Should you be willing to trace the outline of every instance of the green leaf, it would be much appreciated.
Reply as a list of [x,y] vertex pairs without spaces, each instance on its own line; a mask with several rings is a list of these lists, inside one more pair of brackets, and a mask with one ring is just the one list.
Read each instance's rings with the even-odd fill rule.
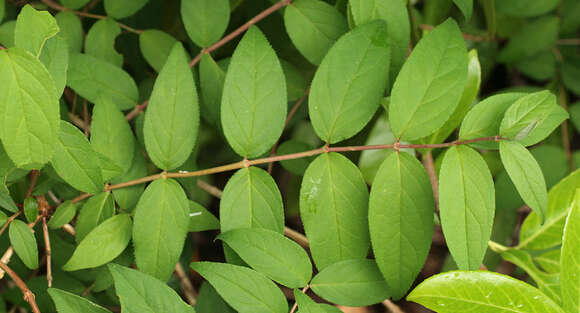
[[25,265],[30,269],[35,269],[39,267],[38,258],[38,249],[35,237],[31,229],[27,225],[27,224],[20,220],[15,220],[10,224],[9,231],[9,238],[15,252]]
[[85,41],[85,53],[115,65],[121,67],[123,63],[123,56],[115,50],[115,41],[117,36],[121,33],[121,29],[114,20],[107,18],[98,21],[92,25],[87,34]]
[[0,44],[4,45],[7,48],[14,47],[14,28],[15,30],[16,21],[12,20],[14,21],[9,21],[4,23],[0,25]]
[[223,90],[226,73],[218,63],[213,60],[210,54],[203,54],[200,63],[199,71],[200,79],[200,88],[202,97],[201,106],[201,113],[202,117],[213,125],[221,128],[220,117],[220,110]]
[[114,201],[110,193],[111,192],[102,192],[90,198],[81,208],[77,218],[76,229],[76,241],[80,242],[96,227],[104,221],[113,216],[115,208],[114,207]]
[[69,52],[81,53],[83,42],[83,31],[81,22],[78,16],[73,13],[69,11],[63,11],[55,15],[56,21],[60,29],[59,35],[67,41],[68,45]]
[[0,86],[0,137],[7,153],[17,167],[28,169],[39,169],[51,159],[57,139],[59,126],[59,106],[54,82],[46,69],[40,61],[27,52],[19,48],[12,48],[0,51],[0,81],[4,82]]
[[122,168],[118,165],[112,160],[108,157],[100,153],[96,152],[97,155],[99,159],[99,163],[102,171],[101,170],[102,176],[104,181],[108,181],[114,179],[112,178],[117,178],[124,173]]
[[38,203],[35,198],[32,197],[28,197],[24,199],[23,208],[27,222],[32,223],[37,219],[38,215]]
[[209,211],[205,208],[199,204],[193,201],[189,201],[189,223],[188,232],[197,232],[209,230],[219,230],[220,226],[219,220]]
[[138,99],[138,90],[135,82],[129,74],[118,67],[105,61],[89,55],[75,53],[70,55],[67,82],[67,86],[70,87],[82,97],[93,103],[97,102],[100,96],[105,96],[111,98],[114,103],[122,110],[132,109],[137,103]]
[[138,202],[134,217],[133,238],[133,243],[135,247],[135,260],[139,270],[163,281],[167,281],[171,276],[182,251],[188,230],[189,218],[189,208],[187,198],[182,188],[174,179],[158,179],[148,186]]
[[62,95],[65,87],[68,67],[69,49],[66,40],[61,36],[55,36],[47,41],[40,55],[40,60],[48,70],[55,83],[58,98]]
[[235,229],[221,234],[216,238],[225,242],[230,247],[249,265],[257,271],[262,273],[273,280],[290,288],[304,287],[310,280],[312,276],[312,265],[308,256],[304,250],[298,244],[278,233],[267,229],[247,228]]
[[135,139],[131,128],[123,114],[111,99],[104,97],[100,97],[94,105],[91,126],[91,135],[90,139],[93,149],[109,158],[125,172],[127,172],[131,166],[134,158],[135,144]]
[[466,83],[468,58],[466,52],[465,43],[458,26],[452,19],[448,20],[431,31],[418,43],[403,66],[394,84],[389,109],[389,117],[393,131],[396,137],[406,140],[414,140],[431,134],[442,126],[448,120],[460,101],[464,87]]
[[288,102],[296,101],[305,96],[306,90],[308,88],[308,84],[302,73],[292,64],[284,60],[280,59],[281,64],[285,77],[287,88]]
[[330,265],[343,260],[358,258],[363,258],[367,256],[370,243],[368,225],[368,190],[361,173],[353,163],[341,154],[335,153],[325,153],[316,158],[307,169],[303,178],[300,193],[300,213],[306,234],[309,240],[311,253],[318,269],[321,270]]
[[268,151],[281,135],[286,117],[287,105],[287,94],[284,76],[280,63],[264,35],[256,26],[251,26],[238,45],[232,57],[225,80],[221,108],[221,122],[225,137],[232,148],[240,155],[246,157],[256,157]]
[[[525,93],[504,93],[489,97],[475,105],[467,114],[463,120],[459,133],[459,140],[466,140],[484,137],[490,137],[499,135],[500,124],[507,109],[515,102],[526,95]],[[490,141],[469,144],[473,147],[483,149],[498,149],[499,145],[497,142]]]
[[226,232],[233,229],[240,228],[265,228],[282,234],[284,227],[284,213],[282,199],[280,192],[273,178],[265,171],[256,167],[251,167],[238,170],[228,181],[224,189],[220,204],[220,211],[221,231]]
[[1,23],[4,18],[5,16],[5,0],[0,0],[0,21]]
[[63,6],[65,6],[66,8],[73,9],[74,10],[79,9],[86,5],[91,0],[62,0],[58,1],[61,2]]
[[115,289],[118,294],[121,304],[122,309],[124,313],[154,313],[161,312],[184,313],[195,313],[194,309],[183,301],[177,293],[163,282],[155,278],[135,270],[111,263],[108,267],[114,279]]
[[563,307],[568,313],[578,312],[580,309],[580,257],[578,249],[580,246],[580,190],[576,190],[575,200],[572,206],[566,221],[562,242],[561,259],[561,286],[563,302]]
[[455,4],[460,10],[464,16],[466,21],[469,21],[471,18],[473,10],[473,0],[452,0]]
[[509,16],[520,17],[532,17],[542,15],[551,11],[555,9],[558,5],[560,1],[558,0],[511,0],[509,1],[496,1],[496,10],[501,13]]
[[68,271],[76,271],[81,269],[94,268],[110,262],[122,253],[128,245],[131,238],[132,224],[131,218],[126,214],[120,214],[108,219],[96,227],[89,233],[84,238],[80,243],[67,263],[63,266],[63,270]]
[[191,71],[189,67],[187,53],[179,42],[174,47],[156,81],[153,90],[145,117],[144,127],[145,145],[150,158],[159,168],[166,170],[175,169],[184,163],[191,153],[197,140],[199,125],[199,113],[198,98],[195,85]]
[[[288,140],[281,143],[278,147],[276,152],[278,155],[282,155],[312,150],[313,147],[308,144],[301,141],[295,140]],[[302,158],[290,160],[286,160],[279,162],[285,169],[294,174],[302,176],[310,163],[314,159],[311,157],[307,158]]]
[[87,299],[66,291],[54,288],[49,288],[47,291],[54,302],[59,313],[76,313],[80,312],[89,313],[110,313],[110,311],[88,300]]
[[408,296],[407,300],[419,303],[426,307],[441,313],[464,312],[468,310],[480,312],[493,313],[507,312],[520,313],[538,312],[549,313],[563,313],[557,304],[537,289],[525,283],[505,275],[484,271],[455,271],[436,275],[429,278],[416,287]]
[[545,271],[549,273],[560,273],[560,261],[561,253],[560,248],[556,250],[552,250],[542,254],[533,258],[536,263]]
[[102,190],[104,186],[98,156],[94,151],[86,137],[78,128],[67,122],[61,121],[59,138],[55,147],[55,153],[50,163],[56,172],[62,179],[75,188],[81,191],[94,194]]
[[560,33],[564,34],[568,34],[573,33],[580,27],[580,2],[573,0],[563,0],[561,2],[560,29]]
[[172,49],[177,41],[174,37],[162,31],[155,29],[150,29],[142,32],[139,36],[139,44],[142,55],[148,63],[155,71],[160,72],[162,69]]
[[[517,62],[521,60],[535,55],[542,51],[551,50],[555,44],[558,37],[559,21],[558,17],[547,15],[539,18],[530,22],[517,30],[510,38],[508,43],[499,54],[497,58],[499,62],[508,63]],[[499,3],[504,1],[496,1]]]
[[300,290],[296,289],[294,291],[294,296],[299,309],[299,313],[342,313],[342,311],[335,307],[327,304],[320,304],[315,302],[308,296],[303,293]]
[[335,143],[351,137],[357,133],[371,120],[379,106],[384,94],[388,78],[388,72],[390,60],[390,48],[386,41],[386,24],[380,20],[356,28],[339,39],[323,60],[313,79],[309,99],[309,115],[315,131],[320,138],[329,143]]
[[187,33],[193,42],[200,47],[206,48],[219,40],[224,33],[228,25],[230,16],[230,4],[228,0],[190,0],[181,2],[181,17]]
[[[133,159],[131,163],[131,166],[125,174],[110,181],[114,184],[136,179],[147,176],[147,172],[146,161],[138,144],[135,144],[135,150],[133,153]],[[132,186],[113,190],[114,197],[120,208],[127,211],[135,207],[145,188],[143,184],[140,184]]]
[[4,184],[0,184],[0,207],[1,207],[9,211],[14,213],[19,211],[19,209],[14,202],[14,201],[11,196],[9,191],[5,185]]
[[8,217],[4,212],[0,210],[0,226],[3,226],[6,222],[8,219]]
[[292,42],[304,57],[313,64],[318,65],[322,60],[335,41],[342,35],[348,31],[348,26],[344,17],[336,8],[329,4],[319,0],[298,0],[293,2],[285,9],[284,16],[284,23],[289,36]]
[[288,310],[288,304],[281,290],[270,280],[260,273],[248,268],[224,263],[202,262],[195,262],[191,264],[191,268],[197,272],[207,280],[211,284],[230,306],[240,313],[286,313]]
[[195,306],[197,313],[214,313],[218,312],[223,313],[236,313],[221,297],[213,287],[206,281],[202,283],[202,284],[199,290],[199,294]]
[[107,15],[117,19],[121,19],[133,15],[147,4],[149,0],[126,0],[122,1],[114,0],[104,0],[104,7]]
[[370,192],[368,220],[373,250],[377,264],[383,276],[388,280],[389,290],[394,299],[400,299],[408,290],[423,266],[430,248],[433,235],[433,226],[434,202],[432,189],[427,172],[423,166],[414,156],[404,153],[390,153],[378,170]]
[[540,216],[541,221],[546,220],[547,200],[547,193],[545,180],[541,170],[537,162],[528,150],[518,142],[501,140],[500,145],[500,154],[502,162],[507,172],[524,202]]
[[352,306],[366,306],[381,302],[389,297],[387,282],[383,279],[378,267],[374,260],[362,259],[353,259],[339,262],[328,266],[314,277],[310,285],[313,291],[325,300],[341,305]]
[[61,204],[57,207],[55,213],[51,217],[47,224],[50,229],[56,229],[60,228],[71,221],[74,217],[76,215],[77,205],[67,200]]
[[44,45],[48,39],[54,36],[59,32],[59,28],[53,16],[47,11],[38,11],[29,5],[25,5],[20,12],[17,19],[14,33],[16,46],[25,50],[37,57],[40,55]]
[[495,211],[495,190],[492,176],[483,157],[476,151],[466,146],[455,146],[446,151],[440,170],[439,185],[439,204],[441,224],[445,238],[451,254],[459,268],[465,270],[477,270],[482,263],[492,231]]

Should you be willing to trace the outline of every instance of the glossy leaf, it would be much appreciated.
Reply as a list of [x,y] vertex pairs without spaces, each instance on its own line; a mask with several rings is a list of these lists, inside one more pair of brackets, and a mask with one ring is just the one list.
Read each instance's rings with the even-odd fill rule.
[[114,212],[114,202],[110,192],[102,192],[89,198],[82,207],[79,212],[75,229],[76,231],[76,241],[81,242],[84,238],[87,235],[96,227],[104,221],[113,216]]
[[65,201],[56,208],[56,210],[46,225],[51,229],[57,229],[68,223],[73,219],[76,214],[77,206],[70,201]]
[[367,255],[370,243],[368,225],[368,194],[367,187],[358,168],[349,160],[341,154],[335,153],[325,153],[316,158],[309,166],[305,173],[300,191],[300,213],[307,237],[310,243],[310,249],[316,266],[320,270],[339,261],[357,258],[363,258]]
[[201,59],[199,69],[201,93],[203,101],[201,101],[201,116],[212,124],[221,127],[220,118],[220,110],[226,71],[216,62],[212,58],[209,54],[204,54]]
[[281,135],[286,117],[287,105],[287,94],[284,76],[280,63],[265,37],[257,27],[251,26],[238,45],[232,57],[225,80],[221,108],[221,123],[226,138],[231,147],[240,155],[246,157],[256,157],[268,151]]
[[563,307],[568,313],[576,312],[580,310],[580,256],[578,252],[578,247],[580,247],[580,191],[577,189],[574,202],[571,208],[565,225],[562,243],[561,258],[561,284]]
[[147,4],[149,0],[126,0],[122,1],[112,0],[104,0],[104,8],[108,15],[117,19],[121,19],[133,15]]
[[288,305],[284,296],[280,289],[270,280],[266,276],[246,267],[238,266],[224,263],[202,262],[195,262],[191,264],[191,268],[205,278],[211,284],[230,306],[240,313],[286,313],[288,310]]
[[92,25],[87,34],[85,41],[85,53],[115,65],[121,67],[123,63],[123,56],[115,50],[115,41],[117,36],[121,33],[121,29],[115,21],[107,18],[98,21]]
[[389,290],[394,299],[400,299],[408,290],[423,266],[430,248],[433,235],[433,221],[434,203],[433,194],[428,175],[422,164],[414,156],[404,153],[391,153],[385,160],[377,171],[375,180],[372,186],[369,201],[369,213],[368,220],[372,245],[377,264],[383,276],[388,280]]
[[209,230],[216,230],[220,228],[220,224],[218,219],[209,211],[205,208],[199,204],[193,201],[189,201],[189,225],[188,232],[197,232]]
[[403,66],[394,84],[389,109],[389,117],[394,134],[398,137],[405,140],[413,140],[429,135],[441,127],[449,118],[457,106],[466,82],[467,72],[467,55],[464,40],[457,25],[453,20],[449,19],[431,31],[418,43]]
[[39,267],[38,256],[38,249],[35,237],[32,231],[27,224],[20,220],[13,220],[9,227],[9,238],[15,252],[25,265],[30,269],[35,269]]
[[289,36],[292,42],[304,57],[313,64],[318,65],[331,47],[339,37],[348,31],[346,20],[342,14],[334,7],[320,0],[298,0],[293,2],[285,9],[284,16],[284,23]]
[[160,168],[166,170],[177,168],[185,162],[191,153],[197,140],[199,124],[199,112],[198,99],[195,84],[188,63],[188,55],[181,44],[176,44],[168,58],[155,83],[145,117],[144,128],[145,144],[149,157]]
[[80,53],[82,49],[83,41],[83,31],[82,27],[81,22],[78,16],[71,12],[67,11],[63,11],[55,15],[55,18],[60,30],[59,36],[62,36],[66,40],[70,52]]
[[135,249],[135,260],[139,270],[163,281],[168,281],[181,254],[188,229],[189,219],[189,209],[187,198],[181,186],[175,181],[171,179],[158,179],[148,186],[138,202],[134,217],[133,242]]
[[55,83],[57,97],[60,97],[63,93],[66,84],[69,58],[69,48],[65,39],[61,35],[50,38],[46,43],[40,55],[40,60],[49,72]]
[[193,42],[198,46],[206,48],[220,39],[224,33],[228,25],[230,16],[230,4],[228,0],[190,0],[181,2],[181,17],[187,33]]
[[47,291],[54,302],[59,313],[76,313],[80,312],[91,313],[110,313],[110,311],[84,298],[69,292],[59,289],[53,288],[49,288]]
[[139,44],[141,52],[146,61],[158,72],[161,71],[177,40],[170,35],[162,31],[154,29],[150,29],[142,32],[139,36]]
[[59,31],[58,25],[50,13],[46,11],[38,11],[29,5],[25,5],[18,16],[16,23],[14,35],[16,46],[25,50],[37,57],[40,55],[44,45],[48,39],[56,35]]

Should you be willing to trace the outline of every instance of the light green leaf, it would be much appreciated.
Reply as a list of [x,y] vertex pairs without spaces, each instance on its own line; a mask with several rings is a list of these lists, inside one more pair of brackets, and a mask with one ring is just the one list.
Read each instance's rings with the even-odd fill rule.
[[342,35],[348,31],[348,26],[344,17],[336,8],[329,4],[319,0],[298,0],[293,2],[285,9],[284,16],[284,21],[287,32],[292,42],[304,57],[313,64],[318,65],[322,60],[335,41]]
[[53,16],[47,11],[38,11],[29,5],[25,5],[20,12],[17,19],[14,33],[16,46],[29,52],[38,58],[42,50],[44,45],[48,39],[54,36],[59,32],[59,28]]
[[439,204],[441,224],[449,250],[459,268],[465,270],[477,270],[482,263],[492,231],[495,211],[495,190],[492,176],[483,157],[476,151],[466,146],[455,146],[446,151],[440,170],[439,183]]
[[191,71],[189,67],[187,53],[179,42],[174,47],[155,83],[145,117],[144,127],[145,145],[149,156],[156,166],[165,170],[175,169],[184,163],[192,152],[196,142],[199,129],[199,113],[198,98],[196,88]]
[[383,276],[388,280],[390,293],[394,299],[400,299],[408,290],[423,266],[430,248],[433,234],[433,219],[434,203],[432,190],[427,173],[421,163],[413,156],[407,153],[392,153],[387,157],[378,170],[376,178],[372,186],[369,202],[369,215],[368,219],[372,245],[377,264]]
[[102,175],[104,181],[109,181],[113,179],[113,178],[117,178],[124,173],[122,168],[118,165],[112,160],[106,156],[100,153],[96,152],[100,161],[99,163],[100,163]]
[[68,67],[69,49],[67,42],[61,35],[50,38],[46,43],[40,55],[40,60],[49,72],[55,83],[56,91],[59,98],[63,93],[66,83]]
[[77,209],[77,205],[67,200],[61,204],[57,207],[55,213],[51,217],[47,224],[50,229],[57,229],[68,223],[73,219],[76,214]]
[[249,265],[257,271],[262,273],[273,280],[290,288],[304,287],[310,280],[312,276],[312,265],[308,256],[304,250],[298,244],[278,233],[267,229],[249,228],[235,229],[221,234],[216,238],[225,242],[230,247]]
[[134,158],[135,144],[135,139],[131,128],[123,114],[111,99],[104,97],[100,97],[94,105],[91,126],[91,145],[95,151],[104,155],[111,159],[117,165],[121,168],[123,172],[127,172],[131,166]]
[[547,313],[563,313],[557,304],[537,289],[525,283],[505,275],[484,271],[455,271],[436,275],[429,278],[416,287],[408,296],[407,300],[419,303],[440,313],[450,313],[471,311],[491,313],[501,313],[505,312],[522,313],[538,312]]
[[362,259],[354,259],[339,262],[328,266],[314,277],[310,285],[313,291],[325,300],[341,305],[354,306],[366,306],[381,302],[389,297],[387,282],[383,278],[374,260]]
[[0,44],[1,44],[6,48],[14,47],[15,46],[14,41],[14,28],[15,30],[16,21],[12,20],[13,21],[8,21],[0,25]]
[[24,50],[19,48],[12,48],[0,51],[0,81],[4,82],[0,86],[0,137],[5,150],[17,167],[28,169],[39,169],[52,158],[57,140],[59,127],[59,106],[55,85],[49,73],[40,61]]
[[466,21],[469,21],[471,18],[473,10],[473,0],[452,0],[455,4],[460,10],[464,16]]
[[308,296],[303,293],[300,290],[296,289],[294,291],[294,296],[299,309],[299,313],[342,313],[342,311],[335,307],[327,304],[320,304],[315,302]]
[[195,313],[194,309],[183,301],[177,293],[163,282],[155,278],[135,270],[115,264],[110,264],[108,267],[114,279],[115,289],[118,294],[121,304],[122,309],[124,313],[157,313],[161,312],[184,313]]
[[501,13],[509,16],[520,17],[532,17],[542,15],[555,9],[558,5],[560,1],[558,0],[512,0],[508,1],[496,1],[496,10]]
[[[113,193],[115,200],[121,209],[128,211],[135,207],[145,188],[144,184],[139,184],[137,185],[113,190]],[[135,150],[133,153],[133,159],[131,163],[131,166],[125,174],[112,180],[111,183],[115,184],[147,176],[147,172],[146,161],[138,144],[135,144]]]
[[190,0],[181,2],[181,17],[187,33],[193,42],[200,47],[206,48],[220,39],[224,33],[228,25],[230,16],[230,4],[228,0]]
[[213,287],[206,281],[202,283],[202,284],[199,290],[199,294],[195,306],[197,313],[214,313],[218,312],[223,313],[236,313],[221,297]]
[[571,208],[565,224],[562,242],[561,259],[561,285],[563,304],[563,308],[570,313],[578,312],[580,309],[580,255],[578,250],[580,246],[580,190],[576,190],[575,200]]
[[218,219],[209,211],[205,208],[199,204],[193,201],[189,201],[189,225],[188,232],[197,232],[209,230],[216,230],[220,228],[220,224]]
[[89,313],[110,313],[110,311],[88,300],[87,299],[66,291],[54,288],[49,288],[47,291],[54,302],[59,313],[76,313],[80,312]]
[[115,41],[117,36],[121,33],[121,29],[114,20],[107,18],[98,21],[92,25],[87,34],[85,41],[85,53],[115,65],[121,67],[123,63],[123,56],[115,50]]
[[143,56],[150,66],[158,72],[161,71],[172,49],[177,41],[174,37],[162,31],[155,29],[150,29],[142,32],[139,36],[139,44],[141,52]]
[[97,102],[100,96],[107,96],[122,110],[132,109],[137,103],[138,99],[138,90],[135,82],[129,74],[118,67],[105,61],[89,55],[75,53],[70,55],[67,82],[67,86],[70,87],[82,97],[93,103]]
[[0,210],[0,227],[4,225],[6,222],[8,218],[8,216],[4,212]]
[[448,120],[460,101],[464,87],[466,83],[468,58],[466,52],[465,43],[458,26],[452,19],[448,19],[421,39],[403,66],[394,84],[389,109],[389,117],[393,131],[396,137],[406,140],[414,140],[431,134],[442,126]]
[[63,270],[68,271],[76,271],[81,269],[94,268],[110,262],[122,253],[129,243],[131,238],[132,224],[131,218],[126,214],[120,214],[108,219],[93,229],[80,243],[67,263],[63,266]]
[[537,162],[528,150],[518,142],[502,140],[500,143],[500,154],[502,162],[507,172],[524,202],[540,216],[541,221],[546,220],[547,200],[547,193],[545,180],[541,170]]
[[62,4],[64,6],[67,8],[72,9],[74,10],[79,9],[86,5],[91,0],[59,0]]
[[[551,15],[547,15],[531,21],[518,29],[510,38],[508,44],[506,44],[497,57],[497,61],[505,63],[514,63],[526,58],[531,57],[543,51],[550,50],[555,44],[558,37],[559,21],[558,17]],[[507,1],[495,1],[498,3]],[[549,2],[554,0],[545,0]]]
[[107,15],[117,19],[121,19],[130,16],[134,14],[146,5],[149,0],[125,0],[121,1],[115,0],[104,0],[104,7]]
[[115,208],[114,207],[114,201],[110,193],[111,192],[102,192],[90,198],[81,208],[77,218],[76,229],[76,241],[81,242],[84,238],[87,235],[96,227],[104,221],[113,216]]
[[306,234],[309,240],[311,253],[318,269],[321,270],[330,265],[343,260],[358,258],[363,258],[367,256],[370,243],[368,225],[368,190],[361,173],[353,163],[341,154],[335,153],[325,153],[316,158],[307,169],[304,176],[300,192],[300,213]]
[[549,273],[560,273],[560,259],[561,253],[560,248],[556,250],[552,250],[535,257],[533,259],[543,270]]
[[39,267],[38,256],[38,249],[35,237],[31,229],[27,225],[27,224],[20,220],[15,220],[11,222],[9,229],[9,238],[15,252],[25,265],[30,269],[35,269]]
[[360,131],[372,118],[379,106],[384,94],[388,79],[388,72],[390,60],[390,48],[387,42],[386,25],[383,21],[376,21],[356,28],[339,39],[324,58],[313,79],[309,99],[309,115],[315,131],[320,138],[329,143],[335,143],[351,137]]
[[213,60],[210,54],[203,54],[200,63],[199,71],[201,92],[202,97],[201,106],[201,113],[202,117],[213,125],[221,128],[220,117],[220,110],[223,90],[226,73],[218,63]]
[[94,194],[102,190],[104,186],[98,156],[94,151],[86,137],[78,128],[67,122],[61,121],[59,138],[55,147],[55,152],[51,161],[51,165],[59,176],[66,182],[75,188],[81,191]]
[[133,238],[133,243],[135,247],[135,260],[139,270],[163,281],[168,281],[181,254],[188,230],[189,218],[189,208],[187,198],[182,188],[174,179],[158,179],[148,186],[138,202],[134,217]]
[[224,263],[202,262],[195,262],[191,264],[191,268],[197,272],[207,280],[211,284],[230,306],[240,313],[286,313],[288,310],[288,304],[281,290],[270,280],[260,273],[246,267],[238,266]]
[[268,151],[281,135],[286,117],[287,105],[287,94],[284,76],[280,63],[264,35],[256,26],[251,26],[238,45],[232,57],[225,80],[221,108],[221,123],[226,138],[231,147],[240,155],[246,157],[256,157]]
[[71,52],[80,53],[82,49],[83,41],[83,31],[81,22],[78,16],[71,12],[67,11],[63,11],[55,15],[56,21],[60,29],[59,35],[63,37],[67,41],[69,50]]
[[275,181],[266,171],[256,167],[250,167],[238,170],[229,180],[224,189],[220,204],[220,211],[221,231],[226,232],[233,229],[240,228],[265,228],[282,234],[284,226],[284,214],[282,198]]

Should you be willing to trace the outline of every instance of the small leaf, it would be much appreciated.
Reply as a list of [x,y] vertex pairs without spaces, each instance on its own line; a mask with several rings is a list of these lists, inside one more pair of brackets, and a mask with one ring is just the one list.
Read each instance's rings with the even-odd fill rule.
[[218,63],[213,60],[210,54],[203,54],[200,63],[199,71],[201,92],[203,101],[201,101],[201,116],[213,125],[221,128],[220,117],[220,110],[226,71],[220,66],[224,63]]
[[60,29],[59,35],[67,41],[68,45],[69,52],[80,53],[82,49],[83,39],[83,31],[81,22],[78,16],[73,13],[69,11],[62,11],[55,15],[56,21]]
[[66,84],[69,58],[69,48],[65,39],[61,35],[50,38],[46,43],[40,55],[40,60],[49,72],[55,83],[56,91],[59,98],[63,93]]
[[84,298],[74,294],[59,289],[53,288],[49,288],[47,291],[54,302],[59,313],[76,313],[80,312],[89,313],[110,313],[110,311]]
[[50,38],[54,36],[59,32],[59,28],[53,16],[48,11],[38,11],[29,5],[25,5],[20,12],[17,19],[14,33],[16,46],[25,50],[37,57],[39,56],[46,41]]
[[260,273],[246,267],[238,266],[224,263],[202,262],[195,262],[191,264],[191,268],[197,272],[207,280],[211,284],[230,306],[240,313],[286,313],[288,310],[288,304],[281,290],[270,280]]
[[299,245],[280,234],[272,231],[264,229],[241,228],[235,229],[221,234],[216,238],[225,242],[251,267],[277,282],[290,288],[304,287],[310,281],[312,274],[312,265],[308,256],[304,250]]
[[388,281],[390,294],[396,299],[403,297],[419,273],[427,257],[433,236],[433,221],[434,205],[433,194],[428,175],[424,167],[415,157],[403,152],[390,154],[378,169],[376,178],[372,186],[369,202],[369,215],[368,220],[373,250],[377,264],[382,274]]
[[72,220],[76,214],[77,207],[76,204],[68,200],[61,204],[57,207],[55,213],[51,217],[47,224],[50,229],[56,229],[60,228]]
[[10,242],[13,246],[14,250],[18,256],[26,266],[30,269],[35,269],[39,267],[38,260],[38,249],[37,245],[36,240],[32,231],[23,221],[19,220],[14,220],[10,225],[9,230],[9,234]]
[[189,201],[189,223],[188,232],[198,232],[210,230],[219,230],[220,226],[219,220],[210,212],[205,208],[199,204],[193,201]]
[[221,122],[225,137],[232,148],[240,155],[244,157],[256,157],[268,151],[281,135],[286,117],[287,105],[287,94],[284,76],[279,60],[263,34],[256,26],[251,26],[238,45],[232,57],[225,80],[221,108]]
[[580,310],[580,256],[578,252],[578,247],[580,247],[580,191],[576,190],[575,200],[566,221],[562,243],[561,258],[561,286],[563,302],[563,308],[570,313],[576,312]]
[[309,242],[312,255],[318,269],[321,270],[330,265],[343,260],[366,257],[370,244],[368,225],[368,190],[359,170],[352,162],[342,155],[337,153],[325,153],[316,158],[309,166],[304,175],[300,192],[300,213]]
[[166,170],[175,169],[184,163],[192,152],[197,140],[199,125],[199,113],[198,98],[195,85],[191,71],[188,65],[188,58],[182,45],[178,43],[174,47],[155,83],[145,117],[144,127],[145,145],[150,158],[159,168]]
[[77,218],[76,229],[76,241],[81,242],[84,238],[87,235],[96,227],[104,221],[113,216],[115,208],[114,207],[114,202],[110,192],[103,192],[91,197],[81,208]]
[[182,188],[174,179],[158,179],[148,186],[138,202],[134,217],[133,242],[135,249],[135,260],[139,270],[163,281],[168,281],[181,254],[188,229],[189,219],[189,211],[187,198]]
[[394,134],[398,137],[405,140],[413,140],[429,135],[441,127],[449,118],[457,106],[466,82],[467,68],[467,55],[464,41],[458,26],[452,19],[448,20],[431,31],[416,46],[403,66],[394,84],[389,109],[389,117]]
[[114,279],[115,289],[118,294],[121,304],[122,309],[124,313],[164,312],[181,313],[195,313],[194,309],[183,301],[177,293],[163,282],[155,278],[135,270],[115,264],[110,264],[108,267]]
[[104,7],[107,15],[117,19],[121,19],[133,15],[147,4],[149,0],[126,0],[122,1],[114,0],[104,0]]
[[28,223],[32,223],[37,219],[38,215],[38,203],[35,198],[31,197],[28,197],[24,199],[23,207],[26,219]]
[[374,260],[360,259],[355,259],[351,260],[343,261],[328,266],[314,277],[310,285],[314,292],[326,300],[340,305],[353,306],[366,306],[378,303],[390,297],[389,295],[387,283],[383,278]]
[[85,41],[85,53],[115,65],[121,67],[123,63],[123,56],[114,49],[116,37],[122,32],[120,28],[114,20],[107,18],[98,21],[92,25],[87,34]]
[[537,289],[525,283],[505,275],[484,271],[455,271],[436,275],[429,278],[416,287],[408,296],[406,300],[420,303],[426,307],[441,313],[464,312],[468,310],[480,312],[495,313],[509,312],[518,313],[540,312],[547,313],[563,313],[557,304]]
[[547,197],[546,184],[542,172],[537,162],[527,149],[519,143],[511,141],[502,140],[500,143],[500,154],[502,162],[506,170],[524,202],[537,213],[543,222],[546,218]]
[[473,0],[452,0],[455,4],[460,10],[464,16],[466,21],[469,21],[471,18],[473,10]]
[[8,219],[8,217],[4,212],[0,210],[0,227],[4,225]]
[[76,271],[81,269],[94,268],[110,262],[122,253],[128,245],[131,238],[132,224],[131,218],[126,214],[120,214],[108,219],[96,227],[89,233],[84,238],[80,243],[67,263],[63,266],[63,270],[68,271]]
[[139,44],[141,52],[146,61],[158,72],[161,71],[172,49],[177,41],[174,37],[162,31],[155,29],[150,29],[142,32],[139,36]]
[[[301,141],[295,140],[289,140],[281,143],[278,147],[276,153],[280,155],[302,152],[313,149],[313,147],[308,144]],[[279,162],[285,169],[294,174],[302,176],[310,163],[314,159],[311,157],[307,158],[303,158],[290,160],[286,160]]]
[[200,47],[206,48],[220,39],[224,33],[228,25],[230,16],[230,4],[228,0],[190,0],[181,2],[181,17],[187,33],[193,42]]

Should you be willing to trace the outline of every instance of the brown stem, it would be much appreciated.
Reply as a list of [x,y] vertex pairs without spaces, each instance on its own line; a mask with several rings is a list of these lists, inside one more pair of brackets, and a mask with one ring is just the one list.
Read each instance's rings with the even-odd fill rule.
[[284,234],[288,237],[293,240],[301,246],[306,249],[309,249],[309,241],[306,236],[298,232],[297,231],[285,226],[284,229]]
[[175,272],[180,281],[181,288],[189,304],[193,306],[196,304],[196,292],[193,286],[182,265],[178,262],[175,267]]
[[211,195],[219,199],[221,199],[223,192],[218,188],[212,185],[211,185],[204,181],[200,179],[198,179],[197,182],[197,186],[201,189],[205,191]]
[[401,308],[391,301],[392,300],[386,299],[388,300],[385,300],[381,303],[392,313],[404,313],[404,312]]
[[46,219],[46,217],[42,217],[43,234],[45,247],[45,251],[47,263],[46,264],[48,288],[52,287],[52,280],[53,282],[51,263],[51,247],[49,234]]
[[40,173],[38,170],[32,170],[29,175],[30,179],[29,187],[28,188],[25,194],[25,199],[31,196],[37,181],[38,177]]
[[24,210],[19,210],[19,211],[15,213],[8,218],[5,223],[0,230],[0,237],[12,221],[18,217],[23,211]]
[[83,100],[83,122],[85,126],[84,131],[85,136],[89,137],[89,131],[90,123],[88,109],[88,104],[87,100]]
[[438,212],[438,183],[437,176],[434,165],[434,161],[432,155],[431,150],[428,150],[423,156],[423,164],[428,174],[432,188],[435,205],[435,211]]
[[136,106],[135,107],[131,112],[126,115],[126,120],[130,121],[131,120],[134,118],[148,106],[149,100],[147,100],[143,102],[143,103]]
[[0,268],[10,276],[14,282],[24,295],[24,300],[28,302],[31,307],[33,313],[40,313],[40,311],[35,300],[35,296],[30,290],[21,278],[5,263],[0,261]]

